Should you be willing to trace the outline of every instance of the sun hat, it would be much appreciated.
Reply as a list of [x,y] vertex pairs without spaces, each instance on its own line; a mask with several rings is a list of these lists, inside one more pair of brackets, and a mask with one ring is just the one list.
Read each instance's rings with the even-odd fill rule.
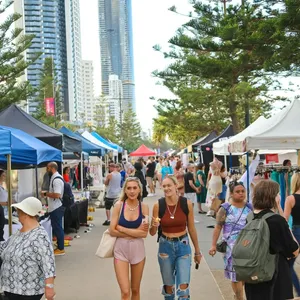
[[39,215],[42,211],[42,204],[40,200],[34,197],[29,197],[20,202],[21,203],[12,204],[11,206],[16,208],[22,211],[26,214],[31,216],[35,216]]

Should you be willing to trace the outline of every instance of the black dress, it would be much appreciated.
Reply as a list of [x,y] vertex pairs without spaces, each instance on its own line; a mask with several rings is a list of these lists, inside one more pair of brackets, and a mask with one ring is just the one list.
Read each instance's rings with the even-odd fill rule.
[[[282,216],[276,214],[270,217],[266,221],[270,230],[270,254],[277,254],[277,267],[273,279],[270,281],[257,284],[245,284],[246,300],[282,300],[293,299],[293,289],[292,280],[287,258],[293,257],[293,252],[298,249],[298,245],[294,240],[291,234],[290,230],[286,221]],[[257,214],[254,214],[255,218],[259,218],[271,210],[264,210]]]

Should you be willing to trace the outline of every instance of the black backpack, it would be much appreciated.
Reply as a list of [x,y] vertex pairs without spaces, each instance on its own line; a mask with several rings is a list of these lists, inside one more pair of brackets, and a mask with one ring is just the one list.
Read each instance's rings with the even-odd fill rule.
[[53,187],[53,182],[55,179],[59,179],[63,181],[64,185],[64,192],[61,200],[64,207],[70,207],[73,203],[74,205],[74,196],[72,192],[71,185],[64,180],[61,176],[56,176],[52,181],[52,189]]
[[[161,220],[164,215],[166,210],[166,202],[164,197],[158,200],[159,211],[158,216]],[[179,199],[179,203],[182,210],[186,215],[188,218],[189,210],[188,205],[187,198],[180,196]],[[158,233],[157,242],[159,242],[159,239],[162,234],[162,229],[160,225],[158,228]]]

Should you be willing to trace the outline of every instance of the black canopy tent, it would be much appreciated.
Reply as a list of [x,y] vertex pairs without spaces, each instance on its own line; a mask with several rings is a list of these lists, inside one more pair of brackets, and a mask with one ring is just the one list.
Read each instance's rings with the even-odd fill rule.
[[217,138],[217,134],[216,131],[212,131],[211,133],[204,137],[202,137],[198,140],[192,144],[192,152],[198,152],[199,148],[204,143],[206,143],[211,140],[215,138],[216,136]]
[[[213,159],[213,148],[212,150],[213,143],[217,142],[223,139],[224,138],[228,138],[232,136],[234,136],[233,126],[232,125],[228,125],[227,127],[221,134],[206,142],[201,144],[198,148],[199,155],[201,158],[201,162],[202,162],[207,166]],[[223,162],[224,165],[227,166],[231,165],[232,166],[239,166],[238,157],[231,157],[232,161],[230,163],[230,158],[228,155],[226,158],[226,162],[224,157],[222,156],[217,156],[218,159]]]
[[0,112],[0,125],[7,126],[14,128],[19,129],[35,137],[51,146],[60,150],[64,152],[82,152],[82,144],[81,140],[62,133],[57,130],[52,128],[36,119],[21,109],[17,105],[13,104]]

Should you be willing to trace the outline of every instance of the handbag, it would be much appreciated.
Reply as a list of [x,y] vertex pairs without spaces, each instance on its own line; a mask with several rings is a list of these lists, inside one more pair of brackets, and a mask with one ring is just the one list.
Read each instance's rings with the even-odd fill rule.
[[226,253],[227,247],[227,241],[228,239],[231,235],[233,231],[241,217],[246,206],[247,205],[245,205],[239,217],[232,228],[226,240],[222,240],[217,243],[216,248],[217,252],[224,253]]
[[[99,257],[100,258],[110,258],[114,257],[114,248],[116,241],[117,238],[110,235],[109,229],[107,229],[103,234],[99,245],[95,255]],[[119,219],[122,211],[123,205],[123,204],[122,204],[119,215]]]

